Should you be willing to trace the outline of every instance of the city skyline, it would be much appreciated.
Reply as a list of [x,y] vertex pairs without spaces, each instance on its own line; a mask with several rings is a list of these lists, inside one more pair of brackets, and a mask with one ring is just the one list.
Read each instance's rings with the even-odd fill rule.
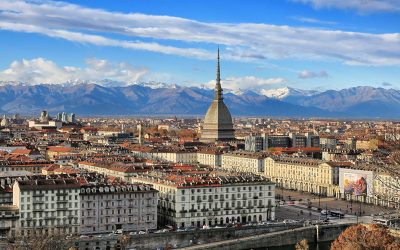
[[12,1],[2,0],[0,4],[0,32],[2,36],[1,45],[0,79],[4,81],[19,81],[31,83],[61,83],[73,80],[100,81],[104,79],[125,83],[156,81],[187,86],[214,85],[215,55],[218,44],[221,49],[221,76],[223,89],[246,89],[257,91],[287,86],[303,89],[339,89],[362,85],[399,89],[400,41],[398,26],[400,5],[393,1],[346,1],[270,1],[266,2],[252,1],[246,3],[221,1],[214,3],[206,1],[186,3],[171,1],[122,1],[117,5],[104,1]]

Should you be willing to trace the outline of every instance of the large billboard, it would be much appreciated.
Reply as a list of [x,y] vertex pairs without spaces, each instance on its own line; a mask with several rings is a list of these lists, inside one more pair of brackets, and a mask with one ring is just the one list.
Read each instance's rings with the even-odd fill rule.
[[355,195],[356,196],[367,195],[368,189],[367,180],[367,176],[366,174],[354,173],[343,173],[343,183],[344,193],[349,194]]

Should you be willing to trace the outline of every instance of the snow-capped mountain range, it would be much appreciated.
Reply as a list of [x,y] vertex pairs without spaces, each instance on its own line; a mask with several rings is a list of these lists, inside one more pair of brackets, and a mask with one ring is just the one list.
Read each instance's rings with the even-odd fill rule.
[[289,96],[311,96],[317,94],[321,93],[320,92],[315,90],[304,90],[288,87],[281,87],[283,88],[269,89],[261,89],[260,94],[264,95],[270,98],[277,99],[281,100]]
[[[121,83],[108,80],[90,82],[77,80],[59,84],[33,84],[17,82],[0,82],[0,113],[11,113],[32,114],[44,109],[54,112],[66,111],[84,115],[100,115],[165,114],[204,114],[213,98],[213,89],[205,86],[197,87],[189,87],[163,83],[159,82]],[[241,89],[237,90],[224,89],[224,98],[233,115],[290,116],[308,117],[312,116],[366,118],[393,118],[398,119],[400,115],[400,91],[395,89],[376,88],[365,86],[361,86],[340,90],[328,90],[323,92],[312,90],[303,90],[287,87],[275,89],[255,91]]]

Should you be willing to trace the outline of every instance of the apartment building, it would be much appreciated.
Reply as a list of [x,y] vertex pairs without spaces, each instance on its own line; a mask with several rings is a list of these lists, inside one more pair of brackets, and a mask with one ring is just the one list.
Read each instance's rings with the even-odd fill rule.
[[3,205],[1,206],[0,207],[0,236],[3,237],[11,237],[16,235],[16,226],[19,219],[19,210],[17,206],[11,205]]
[[246,151],[257,152],[264,150],[264,139],[262,136],[250,135],[245,137],[245,149]]
[[20,218],[16,225],[16,231],[22,236],[39,234],[75,234],[79,232],[79,197],[80,185],[77,179],[73,178],[65,178],[61,179],[47,179],[25,180],[16,180],[13,185],[13,205],[18,207]]
[[327,196],[335,196],[339,191],[338,185],[339,183],[339,163],[325,162],[318,160],[308,158],[284,157],[269,157],[264,160],[265,172],[264,170],[264,175],[279,186],[287,189],[291,189]]
[[264,160],[267,155],[262,153],[258,153],[243,151],[233,151],[235,152],[230,152],[222,155],[221,160],[221,168],[231,171],[240,172],[259,174],[264,172]]
[[107,184],[93,185],[85,185],[80,188],[80,233],[85,234],[108,233],[118,229],[125,231],[137,231],[157,228],[157,195],[158,191],[154,189],[149,185],[137,184],[124,184],[111,185]]
[[174,163],[197,163],[197,153],[193,151],[174,150],[172,149],[157,149],[152,152],[152,156],[157,159],[158,159]]
[[113,176],[121,179],[125,181],[129,181],[129,178],[133,176],[135,172],[146,171],[145,166],[141,163],[135,164],[133,163],[125,164],[122,162],[107,162],[97,161],[99,162],[93,161],[83,161],[78,163],[78,167],[81,169],[102,174],[109,176]]
[[20,161],[13,161],[3,160],[5,161],[0,161],[0,172],[11,172],[22,171],[26,171],[30,172],[34,174],[40,174],[42,171],[42,169],[50,166],[54,164],[53,163],[46,161],[26,161],[28,162]]
[[217,167],[221,166],[221,164],[222,152],[214,150],[201,150],[197,152],[197,160],[199,164],[207,165],[210,166]]
[[275,217],[275,185],[264,178],[253,174],[235,174],[228,175],[224,172],[215,172],[202,168],[194,168],[189,171],[187,168],[185,171],[173,170],[156,171],[149,173],[142,173],[130,179],[134,182],[141,182],[153,185],[159,192],[158,212],[160,225],[173,225],[179,227],[186,227],[190,226],[201,227],[204,225],[213,225],[235,223],[257,222],[265,220],[273,220]]

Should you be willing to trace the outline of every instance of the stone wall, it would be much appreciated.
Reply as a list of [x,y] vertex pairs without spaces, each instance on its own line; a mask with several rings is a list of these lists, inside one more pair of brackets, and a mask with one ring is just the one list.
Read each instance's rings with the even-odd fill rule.
[[260,235],[257,235],[243,238],[211,243],[204,245],[200,245],[183,248],[181,250],[200,250],[204,249],[211,250],[234,250],[249,249],[262,248],[276,246],[293,245],[305,238],[309,242],[316,242],[331,241],[337,238],[343,230],[352,224],[343,224],[341,225],[335,225],[313,226],[292,229]]
[[220,241],[245,237],[279,231],[287,229],[299,227],[300,224],[287,226],[281,225],[260,226],[240,228],[227,228],[215,229],[199,230],[187,232],[175,232],[158,234],[140,235],[131,236],[131,241],[128,248],[145,249],[155,249],[159,248],[162,249],[169,248],[186,247],[195,244],[203,244]]
[[[200,230],[185,232],[177,232],[154,234],[138,235],[128,236],[125,238],[126,242],[126,249],[141,249],[141,250],[178,248],[188,250],[200,250],[204,249],[217,250],[234,250],[247,249],[276,246],[291,245],[295,244],[301,240],[306,239],[310,242],[314,242],[333,241],[344,230],[351,224],[329,225],[302,227],[301,224],[287,226],[283,225],[277,225],[259,226],[239,228],[228,228]],[[99,239],[95,238],[87,239],[82,239],[79,243],[79,249],[98,249],[102,250],[113,249],[121,249],[121,236],[110,236],[110,237]]]
[[[294,228],[301,227],[301,224],[285,225],[282,224],[278,225],[273,225],[257,226],[237,228],[226,228],[214,229],[198,230],[186,232],[175,232],[165,233],[125,236],[126,240],[128,241],[126,249],[163,249],[185,247],[197,244],[204,244],[214,242],[251,236],[252,235],[257,235]],[[99,238],[94,237],[92,238],[80,239],[79,244],[79,249],[97,249],[101,250],[114,249],[118,249],[119,241],[121,240],[121,236],[105,236],[107,237]]]

